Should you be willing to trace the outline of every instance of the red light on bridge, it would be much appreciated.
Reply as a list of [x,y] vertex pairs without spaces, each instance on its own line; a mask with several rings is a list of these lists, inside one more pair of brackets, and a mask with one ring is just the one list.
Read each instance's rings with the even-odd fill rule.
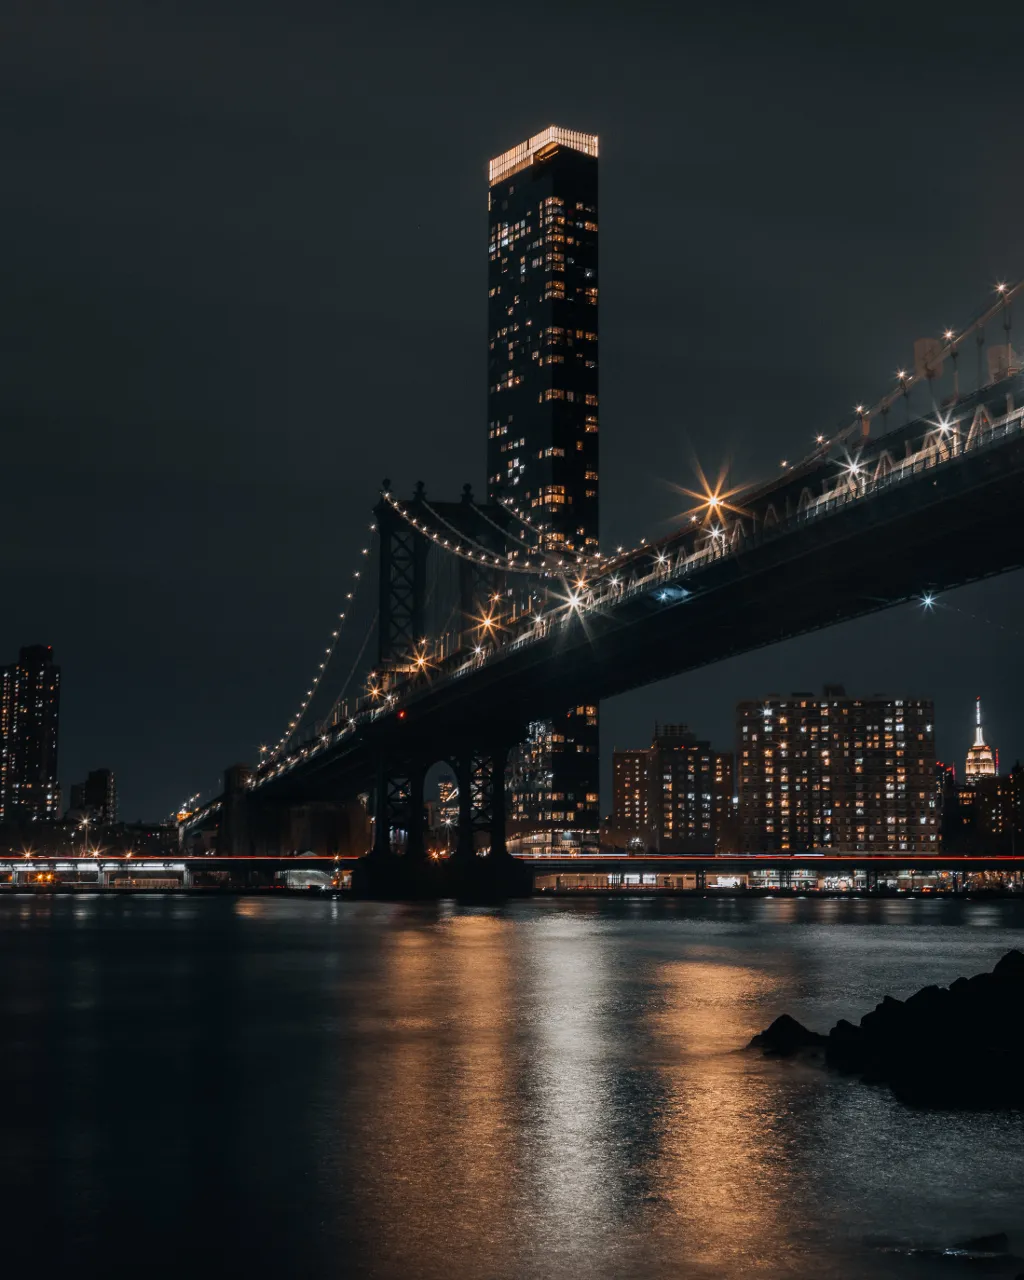
[[403,709],[398,712],[398,718],[403,720],[406,716],[406,711]]

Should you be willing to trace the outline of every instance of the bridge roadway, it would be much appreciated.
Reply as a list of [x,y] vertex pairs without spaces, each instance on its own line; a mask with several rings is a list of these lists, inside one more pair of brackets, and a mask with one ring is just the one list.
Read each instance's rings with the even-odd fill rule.
[[[488,656],[403,689],[393,707],[373,712],[262,777],[256,790],[271,805],[340,798],[372,785],[376,762],[412,757],[425,765],[449,758],[467,743],[518,742],[528,721],[551,716],[578,702],[594,702],[738,654],[1024,565],[1024,521],[1020,517],[1024,456],[1023,422],[1024,379],[1016,375],[960,403],[936,446],[936,422],[922,419],[864,444],[864,463],[853,453],[845,471],[826,450],[745,500],[749,507],[717,542],[690,531],[663,547],[664,570],[646,552],[643,574],[604,594],[596,607],[566,607],[535,636],[519,638]],[[779,518],[768,521],[769,505]]]

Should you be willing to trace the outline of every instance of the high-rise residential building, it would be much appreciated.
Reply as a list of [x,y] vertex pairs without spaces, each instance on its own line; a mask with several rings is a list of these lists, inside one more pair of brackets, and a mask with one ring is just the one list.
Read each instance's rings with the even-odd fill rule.
[[616,830],[641,836],[651,830],[650,752],[646,749],[613,750],[613,794],[612,823]]
[[33,821],[60,817],[60,788],[57,776],[60,670],[54,663],[51,646],[30,646],[21,648],[17,662],[0,669],[0,821]]
[[923,699],[853,698],[840,685],[826,686],[821,696],[802,692],[738,704],[737,763],[741,847],[744,852],[860,851],[878,853],[935,852],[939,842],[941,802],[937,792],[933,702]]
[[489,165],[488,448],[488,488],[490,499],[509,499],[541,532],[546,547],[594,553],[598,546],[598,137],[552,126],[493,159]]
[[[598,335],[598,137],[551,126],[493,159],[489,164],[488,371],[488,497],[509,503],[527,519],[546,549],[571,556],[596,552],[598,545],[599,440]],[[596,706],[581,705],[554,719],[536,723],[514,762],[510,833],[514,847],[525,841],[532,852],[570,847],[596,839],[598,824],[599,739]]]
[[612,828],[618,838],[635,837],[663,852],[708,852],[719,848],[729,829],[732,809],[733,769],[732,754],[714,751],[710,742],[699,740],[685,725],[656,725],[650,749],[613,752],[613,801]]
[[983,733],[980,695],[976,700],[975,733],[974,741],[968,751],[965,766],[965,779],[968,786],[974,785],[980,778],[998,776],[998,753],[986,744]]
[[698,739],[685,725],[656,725],[651,751],[652,804],[658,852],[713,851],[730,812],[733,786],[732,755],[712,750],[710,742]]
[[117,822],[117,799],[116,782],[113,772],[108,769],[91,770],[84,781],[71,786],[69,808],[74,811],[89,811],[94,820],[104,825],[111,825]]

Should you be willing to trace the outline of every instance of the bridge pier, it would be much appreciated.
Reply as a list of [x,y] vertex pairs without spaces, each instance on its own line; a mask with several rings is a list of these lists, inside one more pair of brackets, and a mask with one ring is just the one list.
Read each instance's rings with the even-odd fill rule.
[[407,782],[408,790],[405,858],[422,865],[426,861],[427,853],[425,838],[424,803],[424,785],[426,770],[421,764],[410,768]]
[[[448,869],[448,887],[453,896],[472,901],[491,901],[533,895],[533,871],[508,853],[507,842],[506,773],[510,744],[502,739],[481,744],[467,745],[458,757],[456,770],[459,787],[459,826],[456,850]],[[476,843],[477,833],[485,833],[488,839],[486,854],[477,853]]]
[[[353,874],[353,890],[359,896],[394,899],[455,897],[462,899],[488,901],[514,896],[527,896],[533,892],[533,871],[508,853],[506,834],[507,807],[505,791],[509,744],[492,742],[466,744],[446,755],[454,767],[458,784],[459,808],[456,845],[451,857],[439,864],[426,857],[423,792],[427,765],[423,759],[405,760],[400,765],[384,758],[378,761],[374,805],[375,829],[372,849]],[[399,854],[392,846],[393,831],[406,832],[405,854]],[[488,848],[480,852],[476,846],[482,835],[487,838]]]

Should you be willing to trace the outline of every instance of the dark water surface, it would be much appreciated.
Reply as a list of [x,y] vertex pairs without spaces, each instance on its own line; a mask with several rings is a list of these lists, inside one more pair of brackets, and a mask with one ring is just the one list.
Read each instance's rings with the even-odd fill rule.
[[[941,1244],[960,1237],[1008,1230],[1024,1254],[1024,1121],[1018,1116],[914,1114],[877,1088],[733,1051],[784,1010],[825,1031],[840,1016],[858,1017],[882,997],[985,969],[1023,937],[1024,904],[927,901],[687,900],[531,902],[496,910],[361,905],[319,898],[69,897],[0,898],[0,1094],[4,1109],[0,1172],[7,1266],[23,1250],[36,1274],[557,1278],[959,1276],[966,1264],[879,1251],[876,1237]],[[984,1274],[1016,1275],[1012,1263]]]

